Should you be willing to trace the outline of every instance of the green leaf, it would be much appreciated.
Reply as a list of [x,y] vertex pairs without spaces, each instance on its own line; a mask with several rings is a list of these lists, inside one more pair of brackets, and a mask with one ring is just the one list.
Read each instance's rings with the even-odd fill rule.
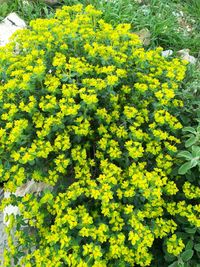
[[168,261],[169,263],[177,259],[176,258],[174,255],[167,253],[166,254],[164,257],[167,263]]
[[185,266],[184,262],[174,261],[176,262],[174,262],[170,265],[167,266],[169,267],[185,267]]
[[191,228],[187,227],[189,228],[184,228],[184,229],[187,233],[192,234],[196,233],[197,228],[195,227]]
[[29,163],[32,167],[35,163],[35,160],[31,160],[33,161],[29,161]]
[[191,168],[192,168],[198,165],[199,161],[199,157],[197,158],[193,158],[191,161]]
[[198,252],[200,252],[200,244],[196,244],[195,246],[194,244],[194,249]]
[[181,259],[186,262],[187,261],[189,261],[192,257],[194,253],[195,252],[191,249],[184,251],[181,255]]
[[192,155],[194,155],[196,157],[200,157],[200,147],[198,146],[192,146]]
[[190,147],[191,146],[197,141],[195,136],[191,136],[185,143],[185,147]]
[[[176,218],[179,223],[186,225],[188,225],[188,220],[186,218],[179,215],[176,215]],[[183,232],[178,232],[179,234]]]
[[193,240],[189,240],[186,245],[185,249],[187,250],[192,249],[194,244]]
[[171,264],[167,266],[169,267],[179,267],[178,261],[176,261]]
[[185,163],[179,168],[178,173],[182,175],[186,174],[189,169],[190,169],[192,165],[191,166],[191,162],[187,162]]
[[196,134],[195,128],[191,127],[185,127],[181,130],[184,132],[190,132],[191,133]]
[[188,151],[182,151],[176,155],[179,157],[183,157],[189,160],[193,159],[192,158],[192,154]]
[[190,234],[189,234],[185,232],[176,232],[177,236],[182,239],[184,240],[188,240],[190,238]]

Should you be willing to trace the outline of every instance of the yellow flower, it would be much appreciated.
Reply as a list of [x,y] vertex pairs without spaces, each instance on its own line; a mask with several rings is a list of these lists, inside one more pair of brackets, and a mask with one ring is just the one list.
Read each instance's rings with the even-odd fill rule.
[[174,233],[167,241],[167,251],[171,254],[175,255],[173,256],[177,256],[181,253],[185,246],[181,238],[177,238],[177,237]]

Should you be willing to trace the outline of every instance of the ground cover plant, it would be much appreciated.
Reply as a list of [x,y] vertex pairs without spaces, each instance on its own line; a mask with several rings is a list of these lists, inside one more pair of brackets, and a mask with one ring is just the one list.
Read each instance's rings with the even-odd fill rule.
[[[183,182],[170,179],[177,146],[180,142],[178,135],[182,126],[175,115],[176,109],[184,104],[175,97],[180,83],[184,79],[186,62],[176,59],[166,59],[161,56],[162,48],[146,51],[142,48],[138,35],[131,33],[129,24],[120,24],[115,27],[101,19],[101,12],[90,6],[83,10],[81,4],[57,11],[55,18],[43,20],[39,19],[31,23],[30,29],[21,31],[13,37],[14,41],[1,50],[1,152],[4,156],[1,167],[2,177],[6,182],[5,189],[14,192],[16,188],[32,178],[36,181],[43,181],[55,187],[53,192],[47,191],[39,195],[29,194],[21,198],[13,196],[4,202],[19,205],[21,214],[15,218],[11,216],[8,231],[16,224],[15,238],[9,238],[9,249],[5,251],[4,266],[16,265],[39,266],[148,266],[155,262],[162,262],[164,257],[175,261],[173,266],[179,262],[182,266],[193,257],[194,251],[190,248],[183,252],[187,245],[179,235],[180,219],[184,220],[189,229],[197,229],[199,225],[199,205],[187,202],[190,198],[186,192],[183,199]],[[163,256],[155,254],[157,241],[163,244]]]
[[[10,224],[7,230],[10,234],[9,241],[9,250],[5,252],[5,261],[3,266],[20,266],[24,262],[25,266],[199,266],[199,160],[199,103],[198,70],[189,66],[185,75],[186,63],[176,59],[164,59],[161,55],[161,48],[145,51],[137,36],[131,32],[139,30],[125,24],[118,26],[117,21],[130,22],[129,5],[125,13],[118,13],[125,9],[124,2],[102,4],[98,7],[105,12],[102,15],[91,7],[80,12],[81,7],[65,8],[57,13],[56,18],[32,22],[29,29],[16,36],[17,46],[13,43],[7,46],[7,55],[3,47],[1,55],[1,126],[2,180],[5,184],[5,189],[14,192],[16,188],[32,178],[36,181],[43,181],[55,187],[53,192],[47,190],[41,195],[28,195],[23,198],[13,197],[3,204],[10,202],[19,206],[22,214],[15,219],[11,215]],[[144,18],[145,23],[135,16],[133,24],[150,27],[153,37],[149,48],[164,44],[166,48],[180,49],[182,41],[176,43],[168,32],[160,39],[162,31],[154,38],[153,23],[148,24],[148,20]],[[14,239],[11,233],[13,224],[17,227]],[[197,42],[194,42],[193,53],[197,56]],[[55,11],[49,11],[48,16],[52,17]],[[101,20],[102,17],[113,26]],[[159,26],[159,18],[154,24]],[[113,7],[117,8],[112,14]],[[140,5],[134,4],[132,8]]]

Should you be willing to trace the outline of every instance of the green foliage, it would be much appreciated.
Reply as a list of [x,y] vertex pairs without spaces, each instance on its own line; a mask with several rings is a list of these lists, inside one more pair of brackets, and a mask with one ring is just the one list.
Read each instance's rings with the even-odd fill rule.
[[[6,182],[5,189],[13,192],[31,179],[54,186],[53,193],[47,190],[38,195],[28,194],[23,197],[12,196],[3,203],[2,207],[8,204],[18,205],[21,215],[9,217],[9,249],[4,252],[4,266],[47,266],[73,266],[77,267],[130,266],[197,266],[199,261],[199,206],[198,201],[200,194],[198,177],[199,137],[199,128],[195,126],[198,114],[193,121],[194,110],[198,112],[198,101],[194,100],[194,93],[198,96],[198,78],[188,75],[182,93],[178,89],[185,73],[185,62],[175,59],[164,59],[161,55],[161,49],[145,51],[141,46],[138,36],[130,32],[131,26],[126,24],[118,25],[117,22],[130,22],[136,25],[135,31],[146,26],[151,30],[153,45],[163,44],[167,47],[176,44],[177,49],[181,43],[175,29],[170,7],[165,8],[164,2],[151,1],[151,5],[147,7],[146,16],[141,16],[143,7],[128,0],[115,2],[93,1],[104,13],[103,18],[108,22],[113,22],[114,27],[100,19],[101,14],[90,6],[82,10],[82,6],[66,7],[56,13],[55,18],[31,22],[30,29],[18,32],[10,45],[0,50],[0,74],[1,78],[0,111],[1,120],[0,125],[1,154],[0,171],[2,181]],[[180,118],[188,135],[185,145],[187,149],[177,154],[186,161],[179,169],[180,178],[172,176],[173,164],[176,159],[175,154],[179,140],[181,124],[176,117]],[[25,18],[30,19],[36,7],[19,7]],[[52,16],[48,8],[43,10],[39,7],[34,16]],[[14,224],[17,229],[14,240],[10,237]],[[84,1],[85,6],[92,1]],[[159,25],[161,17],[164,22]]]
[[52,7],[50,6],[49,6],[42,1],[37,1],[39,0],[33,1],[11,0],[7,0],[0,4],[1,5],[0,12],[0,20],[3,20],[8,14],[12,12],[16,12],[20,17],[26,21],[31,21],[29,20],[34,19],[40,17],[52,17],[54,12]]
[[189,250],[185,250],[182,254],[181,252],[180,258],[184,261],[182,262],[186,262],[189,261],[192,257],[194,253],[195,252],[191,249],[187,249]]
[[[5,200],[2,207],[10,203],[19,207],[21,215],[8,217],[9,222],[8,231],[15,225],[17,229],[14,240],[9,236],[9,249],[4,252],[4,266],[16,265],[35,266],[132,266],[136,264],[140,266],[148,266],[155,261],[157,256],[154,244],[158,240],[163,243],[163,251],[177,258],[185,247],[184,239],[178,233],[177,216],[186,220],[188,228],[199,227],[198,212],[198,205],[190,205],[185,201],[181,201],[182,188],[169,178],[172,170],[175,153],[180,142],[177,136],[182,126],[174,114],[174,110],[182,106],[182,101],[176,98],[179,84],[184,79],[186,62],[175,59],[166,59],[161,56],[161,48],[145,51],[141,46],[138,36],[130,31],[130,24],[119,24],[114,27],[101,19],[101,12],[88,5],[84,10],[80,4],[57,11],[55,18],[45,20],[41,19],[31,22],[30,29],[17,32],[10,44],[0,50],[0,74],[2,82],[0,100],[1,153],[2,157],[1,171],[6,190],[13,192],[19,187],[31,179],[54,186],[53,193],[47,190],[39,195],[27,194],[23,197],[17,197],[13,194],[10,199]],[[186,196],[189,188],[185,186]]]
[[[184,83],[182,83],[181,89],[179,93],[179,97],[184,101],[184,107],[178,112],[177,110],[177,115],[178,113],[184,127],[193,127],[196,129],[198,125],[199,122],[200,124],[200,72],[199,65],[194,66],[190,65],[188,68],[186,78],[184,79]],[[184,137],[184,132],[183,135]]]
[[[179,188],[182,187],[183,191],[183,196],[190,200],[192,204],[197,203],[199,204],[200,194],[200,183],[199,179],[200,175],[199,163],[200,149],[200,129],[199,125],[200,119],[200,90],[199,83],[200,79],[199,72],[199,66],[189,66],[185,81],[182,85],[182,89],[179,95],[184,102],[184,106],[181,112],[177,112],[184,126],[182,130],[181,139],[182,141],[179,148],[179,152],[177,155],[180,160],[177,164],[178,164],[178,171],[181,176],[179,179]],[[193,227],[188,226],[186,221],[178,219],[178,221],[181,232],[180,232],[186,246],[184,252],[179,256],[179,260],[174,263],[175,265],[178,264],[181,266],[192,266],[196,267],[200,261],[200,254],[198,250],[200,239],[200,233],[199,228]],[[185,260],[189,257],[188,261]]]
[[[180,150],[177,156],[182,158],[185,162],[179,167],[179,174],[183,175],[189,173],[188,180],[193,181],[195,180],[199,185],[198,179],[200,171],[200,124],[199,126],[200,118],[200,90],[198,82],[200,77],[198,72],[195,71],[191,73],[194,75],[194,79],[190,80],[190,76],[189,74],[186,81],[185,88],[182,92],[182,98],[185,104],[180,116],[185,127],[182,130],[182,138],[184,142],[184,147],[188,150]],[[191,171],[192,168],[192,173]]]
[[[197,140],[200,141],[193,135],[186,141],[185,145],[186,147],[190,147],[190,146],[192,147],[187,150],[179,152],[177,156],[184,158],[187,161],[180,167],[178,172],[182,175],[187,173],[188,171],[197,166],[199,167],[199,171],[200,169],[200,146],[196,145],[194,145]],[[199,126],[198,128],[200,128]]]
[[198,22],[198,25],[196,26],[199,26],[200,18],[200,4],[199,0],[186,0],[186,2],[185,0],[183,4],[181,0],[181,2],[184,6],[185,8],[191,15],[192,16],[196,18]]

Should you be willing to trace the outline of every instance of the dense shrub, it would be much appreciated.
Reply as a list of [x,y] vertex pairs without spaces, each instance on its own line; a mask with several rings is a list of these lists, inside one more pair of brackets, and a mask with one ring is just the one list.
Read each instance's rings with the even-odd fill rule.
[[114,28],[101,19],[101,12],[88,5],[83,11],[81,4],[71,7],[66,6],[57,12],[54,19],[41,19],[31,22],[30,29],[19,31],[13,38],[13,42],[0,50],[0,74],[1,80],[0,111],[1,117],[0,126],[1,158],[1,175],[7,191],[15,192],[16,188],[31,179],[48,183],[54,187],[53,193],[47,190],[39,195],[28,194],[23,197],[11,196],[2,206],[11,203],[19,206],[21,214],[16,217],[11,216],[8,232],[16,225],[15,238],[9,237],[9,249],[5,251],[4,266],[74,266],[78,267],[91,266],[149,266],[157,257],[154,248],[157,240],[168,256],[176,259],[185,247],[185,243],[176,233],[178,226],[177,217],[185,219],[190,226],[199,227],[199,205],[193,205],[186,202],[178,183],[170,179],[177,146],[180,142],[176,134],[182,126],[175,116],[175,110],[184,104],[175,97],[179,83],[184,78],[186,62],[177,59],[169,60],[161,56],[161,47],[155,50],[145,51],[141,46],[138,36],[131,33],[129,24],[121,24]]

